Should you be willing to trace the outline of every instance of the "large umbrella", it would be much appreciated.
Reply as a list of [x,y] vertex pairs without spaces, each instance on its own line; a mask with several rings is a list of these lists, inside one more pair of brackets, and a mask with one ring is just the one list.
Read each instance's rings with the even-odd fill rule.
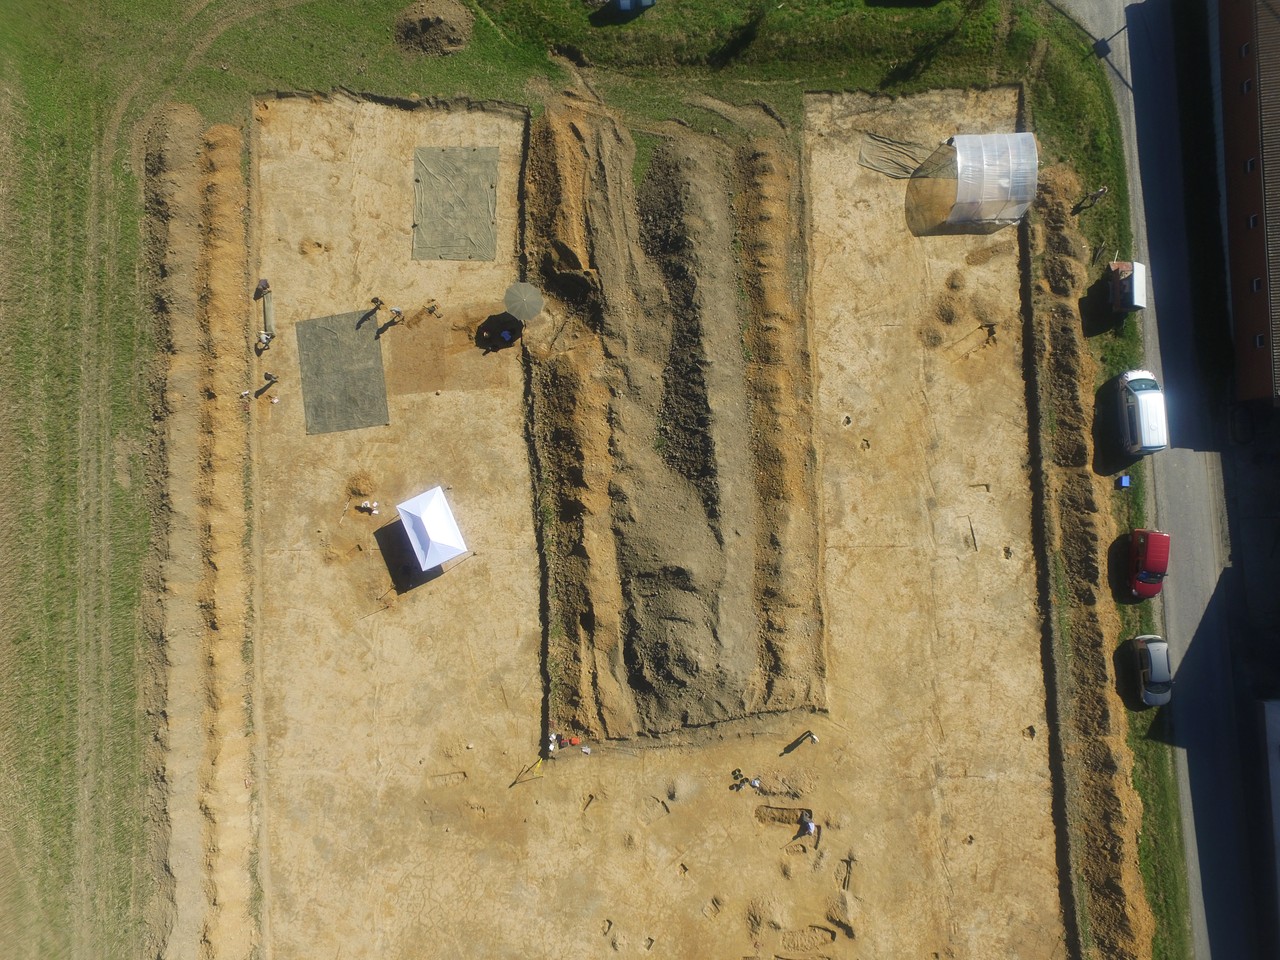
[[544,299],[540,291],[532,285],[524,282],[517,282],[509,287],[504,298],[504,305],[510,314],[523,323],[530,321],[543,309]]

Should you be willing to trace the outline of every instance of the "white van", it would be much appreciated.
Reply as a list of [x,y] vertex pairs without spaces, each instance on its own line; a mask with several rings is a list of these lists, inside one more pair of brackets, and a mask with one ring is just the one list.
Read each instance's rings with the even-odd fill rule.
[[1123,447],[1130,455],[1143,455],[1163,449],[1168,445],[1168,435],[1165,402],[1165,398],[1153,373],[1145,370],[1130,370],[1119,377],[1120,431]]
[[1110,280],[1108,290],[1109,300],[1113,312],[1124,313],[1145,309],[1147,305],[1147,270],[1144,264],[1134,261],[1114,261],[1109,264],[1108,272]]

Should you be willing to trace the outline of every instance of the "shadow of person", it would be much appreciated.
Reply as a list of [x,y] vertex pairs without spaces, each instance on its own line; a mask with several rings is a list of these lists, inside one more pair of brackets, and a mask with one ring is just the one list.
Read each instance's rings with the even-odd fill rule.
[[1102,195],[1091,194],[1075,203],[1071,209],[1072,216],[1079,216],[1082,212],[1094,208]]
[[394,316],[377,328],[374,335],[375,339],[379,339],[392,327],[402,322],[402,318],[398,316]]
[[816,738],[811,730],[807,730],[783,748],[778,756],[784,756],[790,754],[802,745],[808,742],[812,739],[813,743],[817,743]]
[[376,316],[378,309],[375,307],[362,314],[356,323],[356,330],[360,329],[365,322]]
[[524,324],[510,313],[503,312],[489,316],[478,326],[475,335],[475,344],[486,354],[513,346],[522,335]]

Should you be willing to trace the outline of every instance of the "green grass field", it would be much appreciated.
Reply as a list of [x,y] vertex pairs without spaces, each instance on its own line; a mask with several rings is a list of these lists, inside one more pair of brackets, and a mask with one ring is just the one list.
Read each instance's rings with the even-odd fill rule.
[[[140,0],[7,0],[0,19],[0,314],[5,346],[0,368],[0,451],[13,507],[0,520],[0,801],[0,940],[11,957],[136,957],[148,951],[147,913],[159,893],[149,831],[148,788],[154,775],[152,674],[161,654],[143,602],[156,574],[153,545],[162,492],[157,486],[158,359],[166,337],[149,308],[142,235],[141,144],[154,109],[171,101],[193,103],[209,121],[248,125],[251,98],[262,91],[347,89],[389,96],[463,96],[538,104],[533,91],[565,82],[566,70],[548,55],[550,48],[594,65],[593,81],[641,134],[640,168],[652,153],[644,126],[675,115],[701,128],[713,121],[684,100],[694,90],[738,102],[764,99],[798,131],[805,89],[860,89],[898,94],[928,89],[1021,82],[1044,161],[1069,161],[1086,183],[1112,183],[1112,198],[1087,224],[1092,244],[1124,250],[1129,243],[1122,157],[1107,84],[1082,34],[1045,4],[1024,0],[970,0],[888,6],[841,0],[778,3],[668,0],[627,24],[596,24],[579,0],[485,0],[477,3],[473,43],[443,61],[414,57],[394,46],[392,23],[404,0],[324,0],[296,3],[214,0],[206,5]],[[1110,349],[1108,367],[1141,353],[1127,333]],[[1140,762],[1140,776],[1163,784],[1159,756]],[[1174,895],[1162,925],[1173,923],[1182,902]]]

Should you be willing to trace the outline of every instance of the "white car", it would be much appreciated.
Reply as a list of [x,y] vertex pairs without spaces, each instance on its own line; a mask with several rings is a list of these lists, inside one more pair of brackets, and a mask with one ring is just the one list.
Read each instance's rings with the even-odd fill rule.
[[1164,396],[1153,372],[1144,370],[1130,370],[1119,377],[1119,407],[1121,440],[1126,452],[1136,457],[1163,449],[1168,445],[1168,432]]

